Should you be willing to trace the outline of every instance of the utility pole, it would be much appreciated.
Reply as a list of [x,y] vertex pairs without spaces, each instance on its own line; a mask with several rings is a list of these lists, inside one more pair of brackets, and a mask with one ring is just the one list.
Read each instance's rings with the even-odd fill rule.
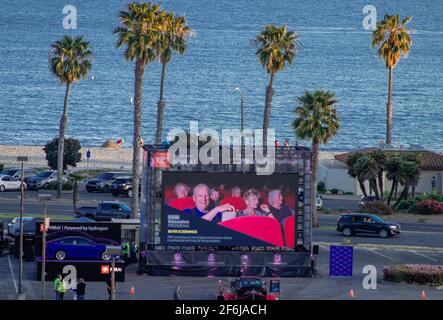
[[24,162],[28,162],[28,157],[17,157],[17,161],[21,163],[21,185],[20,208],[20,225],[19,248],[19,283],[17,299],[20,300],[25,300],[25,295],[23,291],[23,253],[23,241],[24,233],[23,226],[24,204]]
[[49,220],[47,217],[47,206],[46,201],[50,201],[52,197],[51,196],[50,194],[39,194],[39,201],[42,201],[44,205],[44,220],[42,232],[42,256],[41,277],[42,289],[41,296],[41,300],[45,300],[45,293],[46,273],[46,238],[47,230],[49,226]]
[[240,88],[238,87],[236,87],[235,90],[240,92],[240,107],[241,125],[241,132],[242,136],[241,141],[242,147],[244,144],[244,139],[243,135],[244,125],[244,101],[243,94]]

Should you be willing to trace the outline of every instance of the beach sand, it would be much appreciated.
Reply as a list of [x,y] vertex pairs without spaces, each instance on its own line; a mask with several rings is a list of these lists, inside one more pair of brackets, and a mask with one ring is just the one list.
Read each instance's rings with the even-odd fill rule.
[[[110,148],[94,147],[86,148],[81,148],[82,160],[78,163],[76,168],[71,168],[73,171],[86,169],[88,165],[87,162],[86,153],[89,149],[91,152],[91,157],[89,160],[89,169],[114,169],[131,170],[132,164],[132,148],[120,148],[114,149]],[[17,160],[17,156],[26,156],[30,159],[25,164],[26,167],[39,168],[43,168],[47,167],[47,162],[45,158],[45,153],[42,146],[10,146],[0,145],[0,163],[4,164],[5,168],[12,167],[17,167],[21,164]],[[335,154],[343,153],[341,152],[333,152],[321,151],[319,157],[320,160],[327,159],[333,159]]]

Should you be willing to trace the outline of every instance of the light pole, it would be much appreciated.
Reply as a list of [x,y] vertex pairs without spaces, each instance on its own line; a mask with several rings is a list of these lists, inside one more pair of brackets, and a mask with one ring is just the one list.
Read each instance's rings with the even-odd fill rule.
[[49,226],[49,218],[47,218],[47,208],[46,201],[50,201],[52,199],[51,194],[40,194],[38,195],[39,201],[43,201],[44,207],[44,220],[42,232],[42,258],[41,275],[42,289],[41,296],[41,300],[45,300],[45,293],[46,273],[45,269],[46,265],[46,237],[47,229]]
[[240,88],[236,86],[235,91],[238,91],[240,94],[240,105],[241,123],[241,144],[243,147],[244,143],[244,137],[243,133],[244,127],[244,101],[243,94]]
[[20,300],[25,300],[25,295],[23,291],[23,286],[22,282],[23,276],[23,236],[24,232],[23,227],[24,200],[24,162],[28,162],[28,157],[23,156],[21,157],[17,157],[17,161],[21,163],[21,190],[20,195],[21,193],[20,200],[20,225],[19,248],[19,283],[17,299]]

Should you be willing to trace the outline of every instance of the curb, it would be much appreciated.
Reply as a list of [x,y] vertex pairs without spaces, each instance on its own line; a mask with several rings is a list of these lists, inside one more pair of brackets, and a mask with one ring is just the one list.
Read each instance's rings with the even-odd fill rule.
[[[443,248],[433,247],[426,247],[412,246],[390,245],[365,244],[353,244],[349,245],[352,246],[356,248],[373,249],[389,250],[400,251],[408,251],[412,250],[417,251],[423,251],[434,252],[443,253]],[[344,244],[340,243],[334,243],[318,242],[314,242],[314,244],[319,245],[326,246],[331,245],[335,245],[339,246]]]

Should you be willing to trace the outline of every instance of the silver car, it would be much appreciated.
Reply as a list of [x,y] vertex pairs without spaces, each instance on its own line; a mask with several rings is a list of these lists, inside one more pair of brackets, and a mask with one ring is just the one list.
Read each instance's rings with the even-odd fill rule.
[[[40,189],[44,189],[48,188],[48,187],[51,182],[55,182],[57,181],[58,173],[56,170],[47,170],[49,171],[44,171],[35,176],[29,178],[28,181],[28,189],[32,189],[36,190]],[[63,178],[64,182],[67,178]]]

